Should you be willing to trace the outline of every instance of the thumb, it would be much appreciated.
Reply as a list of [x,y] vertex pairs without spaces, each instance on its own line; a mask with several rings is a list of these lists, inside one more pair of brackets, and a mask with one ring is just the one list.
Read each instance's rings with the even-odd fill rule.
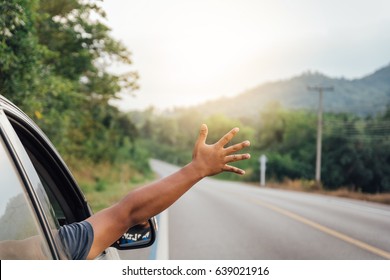
[[197,144],[205,144],[206,142],[207,137],[208,133],[208,128],[206,124],[202,124],[200,128],[199,136],[198,137]]

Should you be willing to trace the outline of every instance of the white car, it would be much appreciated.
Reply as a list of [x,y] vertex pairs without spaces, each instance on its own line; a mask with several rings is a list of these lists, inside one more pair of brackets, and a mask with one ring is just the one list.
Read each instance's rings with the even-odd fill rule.
[[[0,259],[67,259],[68,255],[58,235],[58,230],[60,226],[84,220],[93,214],[83,194],[69,170],[54,147],[46,136],[31,119],[12,103],[0,95]],[[142,226],[137,226],[128,230],[119,240],[101,254],[97,259],[119,259],[118,250],[126,250],[150,246],[154,242],[156,235],[156,222],[154,217]]]

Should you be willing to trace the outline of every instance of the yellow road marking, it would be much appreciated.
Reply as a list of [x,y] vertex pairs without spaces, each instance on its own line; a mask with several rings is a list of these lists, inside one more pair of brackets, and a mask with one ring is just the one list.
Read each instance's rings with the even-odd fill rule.
[[270,209],[274,211],[289,217],[295,220],[312,227],[330,235],[363,249],[386,259],[390,259],[390,252],[388,252],[370,245],[366,243],[353,238],[337,231],[317,223],[291,212],[265,202],[258,200],[251,199],[252,202]]
[[297,221],[307,225],[339,239],[356,246],[367,251],[382,257],[386,259],[390,259],[390,252],[385,251],[361,241],[346,235],[342,233],[332,229],[310,220],[299,215],[289,211],[268,203],[258,199],[249,198],[244,196],[240,194],[234,193],[235,196],[239,195],[249,201],[279,213]]

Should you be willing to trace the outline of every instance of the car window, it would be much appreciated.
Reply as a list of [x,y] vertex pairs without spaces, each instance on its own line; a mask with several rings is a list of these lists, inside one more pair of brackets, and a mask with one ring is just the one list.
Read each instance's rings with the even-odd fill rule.
[[49,248],[43,233],[39,225],[38,219],[30,202],[20,177],[7,150],[2,138],[0,140],[0,168],[1,172],[0,181],[0,259],[47,259],[51,257]]
[[[55,217],[53,206],[50,201],[47,193],[44,187],[44,182],[42,182],[19,136],[11,124],[10,120],[12,120],[6,112],[0,110],[0,121],[4,143],[7,147],[13,161],[17,169],[18,174],[23,181],[25,189],[28,193],[31,202],[37,217],[39,218],[40,225],[48,243],[53,258],[67,258],[68,254],[66,252],[58,234],[58,230],[60,226],[59,222]],[[19,121],[26,123],[20,118],[19,118],[14,115],[12,116],[21,120]]]
[[55,189],[55,183],[53,179],[51,174],[46,170],[42,164],[34,155],[27,146],[26,150],[36,170],[45,190],[50,202],[52,208],[54,212],[55,220],[59,223],[57,224],[61,225],[69,224],[69,217],[67,220],[63,207],[67,208],[68,206],[65,200],[60,203],[59,200],[64,198],[53,193],[53,189]]
[[82,195],[64,163],[59,159],[56,153],[49,144],[47,139],[42,138],[40,134],[34,133],[33,128],[29,127],[26,123],[19,119],[8,117],[32,164],[35,171],[37,173],[42,184],[46,195],[49,201],[51,211],[48,215],[53,215],[56,222],[57,226],[68,224],[81,221],[90,216],[84,196]]

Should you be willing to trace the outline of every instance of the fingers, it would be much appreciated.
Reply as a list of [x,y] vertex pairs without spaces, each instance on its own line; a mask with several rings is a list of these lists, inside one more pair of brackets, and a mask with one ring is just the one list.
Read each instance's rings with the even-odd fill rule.
[[199,164],[199,168],[203,169],[206,176],[215,175],[223,171],[235,173],[241,175],[245,174],[245,171],[239,168],[229,165],[229,163],[249,159],[250,157],[249,153],[243,154],[237,154],[237,152],[246,147],[250,146],[250,142],[246,141],[232,145],[226,148],[225,147],[239,131],[239,128],[234,128],[227,133],[217,142],[211,145],[207,145],[206,142],[208,134],[208,125],[202,124],[200,128],[199,135],[193,151],[193,161]]
[[249,141],[245,141],[243,142],[242,142],[238,144],[236,144],[226,148],[225,150],[227,154],[231,154],[236,152],[240,150],[250,146],[250,142]]
[[238,154],[230,155],[225,157],[225,162],[227,163],[234,162],[242,160],[248,159],[250,158],[250,154],[246,153],[248,154]]
[[223,169],[224,171],[229,172],[235,173],[240,175],[244,175],[245,173],[245,171],[236,167],[228,165],[225,165]]
[[[245,141],[238,144],[236,144],[226,148],[225,151],[226,155],[225,159],[225,163],[235,162],[238,161],[245,160],[250,158],[250,154],[246,153],[247,154],[231,154],[250,146],[250,142],[249,141]],[[217,142],[224,147],[235,135],[239,130],[238,128],[234,128]],[[224,171],[229,172],[235,173],[240,175],[244,175],[245,171],[239,168],[226,164],[225,165],[223,169]]]
[[238,133],[239,129],[239,128],[235,127],[237,128],[234,128],[229,132],[222,137],[216,144],[221,146],[223,147],[230,142],[231,139]]

